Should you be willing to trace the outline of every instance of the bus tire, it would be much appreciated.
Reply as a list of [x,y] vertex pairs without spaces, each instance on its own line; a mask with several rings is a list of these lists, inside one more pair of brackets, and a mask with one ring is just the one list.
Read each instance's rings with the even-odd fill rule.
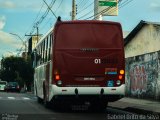
[[37,102],[41,104],[43,103],[43,99],[37,96]]
[[37,102],[41,104],[43,103],[43,99],[39,97],[38,98],[37,90],[37,86],[35,86],[35,93],[37,98]]
[[45,86],[43,89],[44,93],[43,91],[44,94],[43,103],[46,108],[51,108],[52,104],[51,106],[51,102],[48,102],[47,99],[46,91]]

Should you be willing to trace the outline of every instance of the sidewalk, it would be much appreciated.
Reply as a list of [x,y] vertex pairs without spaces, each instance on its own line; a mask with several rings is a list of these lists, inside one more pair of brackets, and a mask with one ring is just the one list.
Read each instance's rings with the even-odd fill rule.
[[151,113],[160,114],[160,101],[155,101],[140,99],[130,98],[127,97],[123,98],[118,101],[114,102],[110,102],[108,105],[108,106],[121,109],[126,111],[146,114]]

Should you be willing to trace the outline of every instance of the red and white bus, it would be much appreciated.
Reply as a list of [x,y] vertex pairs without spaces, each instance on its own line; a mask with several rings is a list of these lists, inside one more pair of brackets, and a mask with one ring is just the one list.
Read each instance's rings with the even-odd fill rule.
[[104,109],[107,107],[107,103],[111,101],[116,101],[123,97],[125,93],[125,71],[124,46],[121,26],[118,22],[96,21],[80,21],[58,21],[55,25],[39,42],[36,47],[34,51],[34,67],[35,65],[34,83],[35,93],[39,101],[43,100],[46,106],[50,105],[49,103],[54,103],[61,101],[62,103],[67,101],[69,102],[75,100],[85,101],[89,102],[89,105],[95,108]]

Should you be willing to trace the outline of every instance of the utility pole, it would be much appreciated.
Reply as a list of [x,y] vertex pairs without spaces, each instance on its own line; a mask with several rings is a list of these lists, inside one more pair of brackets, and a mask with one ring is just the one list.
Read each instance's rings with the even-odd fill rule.
[[39,36],[40,36],[43,34],[39,34],[39,29],[40,28],[36,27],[37,33],[32,35],[29,35],[25,34],[25,36],[32,36],[30,37],[36,36],[37,38],[37,42],[38,44]]
[[[33,47],[38,43],[40,37],[38,37],[42,35],[43,34],[39,34],[39,29],[40,28],[36,27],[36,31],[37,29],[36,34],[28,35],[24,35],[26,36],[30,36],[31,38],[30,37],[28,41],[29,41],[28,45],[29,43],[28,47],[29,45],[28,50],[29,53],[32,52]],[[32,37],[36,37],[36,39],[34,38]],[[33,41],[33,39],[34,39],[34,40]],[[33,44],[34,44],[34,45],[33,46]]]
[[39,28],[37,26],[37,44],[39,40]]
[[73,0],[72,1],[72,20],[75,20],[76,18],[76,6],[75,2],[77,1]]
[[98,0],[94,0],[94,19],[97,20],[102,20],[103,19],[101,14],[98,14],[98,6],[97,6],[99,1]]

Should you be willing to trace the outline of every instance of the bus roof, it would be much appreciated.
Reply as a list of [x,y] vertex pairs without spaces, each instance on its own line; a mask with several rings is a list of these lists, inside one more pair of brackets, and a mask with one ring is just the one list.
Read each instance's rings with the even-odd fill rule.
[[85,24],[83,23],[90,24],[111,24],[116,25],[120,27],[121,27],[121,24],[119,22],[107,21],[91,20],[76,20],[72,21],[61,21],[56,23],[55,25],[62,24]]
[[94,20],[75,20],[71,21],[61,21],[56,23],[104,23],[115,24],[119,24],[119,22],[110,21],[106,21]]

